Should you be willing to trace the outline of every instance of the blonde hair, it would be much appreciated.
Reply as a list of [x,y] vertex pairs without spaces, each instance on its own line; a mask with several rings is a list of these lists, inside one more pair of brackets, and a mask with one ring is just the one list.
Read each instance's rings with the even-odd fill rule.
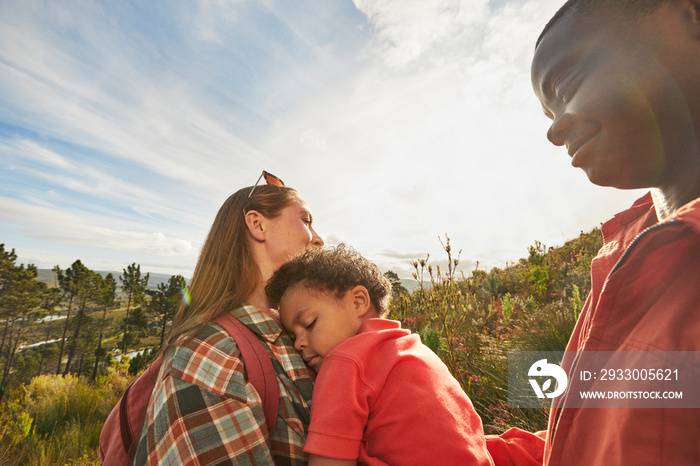
[[259,276],[259,269],[253,257],[248,243],[245,213],[254,209],[269,219],[277,217],[282,210],[300,197],[297,191],[291,188],[262,185],[255,188],[250,196],[252,187],[243,188],[229,197],[219,209],[199,256],[198,261],[188,288],[190,299],[189,305],[183,300],[174,318],[170,332],[166,343],[159,353],[164,354],[174,346],[181,335],[193,336],[211,321],[227,311],[239,307],[255,289]]

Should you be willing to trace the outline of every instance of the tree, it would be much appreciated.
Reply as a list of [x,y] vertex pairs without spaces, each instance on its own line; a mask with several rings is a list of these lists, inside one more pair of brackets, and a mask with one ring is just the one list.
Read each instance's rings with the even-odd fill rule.
[[11,384],[10,377],[12,367],[22,335],[26,333],[27,325],[33,323],[41,307],[46,289],[46,285],[36,280],[38,272],[34,265],[15,265],[17,256],[14,250],[5,251],[4,244],[0,244],[0,315],[4,320],[3,334],[0,343],[0,360],[4,359],[4,364],[0,381],[0,400]]
[[389,281],[391,283],[393,295],[396,296],[409,292],[403,285],[400,279],[396,273],[390,270],[388,270],[384,275]]
[[492,269],[492,270],[484,279],[481,284],[481,286],[492,298],[497,299],[503,294],[502,284],[496,271]]
[[149,322],[147,314],[142,307],[137,307],[132,310],[129,319],[129,326],[131,330],[128,336],[129,345],[133,347],[139,344],[141,338],[147,336]]
[[25,268],[21,264],[16,270],[16,280],[13,285],[13,292],[11,298],[4,303],[11,320],[8,336],[5,361],[5,366],[2,380],[8,381],[11,367],[22,337],[28,331],[27,326],[34,323],[39,313],[46,288],[45,284],[35,280],[38,272],[35,266],[30,265]]
[[117,285],[111,273],[109,273],[104,278],[98,299],[99,305],[103,307],[103,314],[100,323],[100,327],[97,347],[95,351],[95,360],[91,380],[95,381],[98,368],[101,359],[104,355],[104,351],[102,347],[102,343],[107,310],[114,307],[117,300],[116,295],[116,289]]
[[548,291],[551,279],[550,274],[550,268],[548,262],[548,256],[546,246],[539,241],[535,241],[534,245],[528,247],[529,257],[528,256],[529,274],[528,281],[531,295],[541,304],[545,304],[547,300]]
[[10,326],[11,325],[12,317],[8,308],[10,297],[13,291],[15,266],[15,262],[17,258],[14,249],[7,251],[4,248],[4,244],[0,243],[0,317],[4,321],[2,338],[0,341],[0,355],[4,354],[4,348]]
[[122,355],[127,353],[128,334],[130,318],[130,309],[132,304],[136,306],[143,302],[145,295],[145,291],[148,284],[149,276],[148,272],[142,279],[141,275],[140,266],[133,263],[123,270],[124,275],[119,277],[122,282],[122,289],[127,295],[127,303],[126,316],[124,320],[124,330],[122,346]]
[[160,331],[160,348],[164,344],[165,332],[169,322],[172,320],[180,304],[182,293],[186,286],[186,279],[180,275],[174,275],[169,278],[167,284],[163,283],[158,284],[156,290],[147,291],[151,298],[147,307],[148,311],[158,319]]
[[[87,314],[87,310],[93,308],[100,300],[104,284],[104,280],[100,274],[91,270],[86,268],[75,283],[76,285],[76,297],[78,304],[78,311],[73,321],[73,335],[69,349],[64,375],[71,371],[73,359],[78,353],[78,347],[80,343],[81,330],[85,324],[89,322],[90,318]],[[78,369],[74,371],[80,374],[82,370],[82,359],[84,352],[80,351],[80,355]]]
[[72,264],[71,268],[66,270],[65,274],[57,264],[53,268],[60,291],[64,298],[68,298],[68,304],[66,312],[66,319],[64,323],[57,363],[56,374],[60,374],[67,332],[71,315],[73,300],[75,293],[73,282],[73,277],[79,273],[78,270],[82,269],[82,263],[78,260]]
[[76,260],[68,270],[67,268],[64,274],[58,265],[54,267],[54,272],[56,273],[58,282],[61,290],[68,299],[68,306],[60,346],[56,374],[60,374],[67,333],[69,326],[73,303],[78,291],[78,283],[83,279],[82,277],[87,273],[88,269],[84,266],[80,260]]
[[[51,339],[52,317],[61,313],[56,310],[61,300],[61,293],[57,283],[56,283],[54,288],[47,289],[42,306],[49,318],[46,327],[46,333],[44,341],[49,342]],[[39,354],[40,354],[39,368],[38,369],[37,376],[42,374],[44,369],[44,356],[50,352],[42,350]],[[57,265],[54,270],[58,268]]]

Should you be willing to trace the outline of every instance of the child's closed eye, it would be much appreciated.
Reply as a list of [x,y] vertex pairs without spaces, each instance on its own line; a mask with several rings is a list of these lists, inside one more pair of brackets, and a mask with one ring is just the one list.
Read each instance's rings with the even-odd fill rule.
[[568,75],[557,83],[555,93],[558,99],[565,103],[569,102],[576,92],[582,81],[581,76],[572,76]]

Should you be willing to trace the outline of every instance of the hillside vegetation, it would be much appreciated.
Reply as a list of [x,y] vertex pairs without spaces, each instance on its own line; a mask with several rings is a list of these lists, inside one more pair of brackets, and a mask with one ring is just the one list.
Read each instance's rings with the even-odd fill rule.
[[[146,366],[150,352],[158,349],[187,284],[179,274],[148,288],[149,274],[142,275],[137,264],[128,265],[118,277],[89,270],[78,260],[67,270],[54,269],[55,287],[37,280],[37,268],[16,264],[16,253],[0,245],[0,434],[0,464],[98,464],[97,442],[103,421],[135,375]],[[515,409],[507,406],[507,351],[563,351],[590,287],[590,262],[603,242],[597,229],[552,249],[538,242],[528,248],[528,257],[491,271],[473,270],[469,276],[456,272],[460,254],[453,250],[448,237],[440,238],[449,264],[447,271],[432,265],[428,257],[413,261],[414,277],[420,286],[409,292],[393,272],[386,272],[395,289],[390,318],[401,321],[403,326],[421,335],[422,340],[440,356],[471,399],[484,424],[487,433],[499,433],[514,425],[532,431],[546,428],[547,409]]]

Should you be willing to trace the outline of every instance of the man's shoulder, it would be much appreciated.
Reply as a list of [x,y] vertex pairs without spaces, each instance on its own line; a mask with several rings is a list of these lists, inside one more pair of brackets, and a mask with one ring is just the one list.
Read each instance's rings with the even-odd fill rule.
[[689,226],[693,229],[695,233],[700,234],[700,198],[697,198],[678,209],[669,219],[669,221],[680,221]]

